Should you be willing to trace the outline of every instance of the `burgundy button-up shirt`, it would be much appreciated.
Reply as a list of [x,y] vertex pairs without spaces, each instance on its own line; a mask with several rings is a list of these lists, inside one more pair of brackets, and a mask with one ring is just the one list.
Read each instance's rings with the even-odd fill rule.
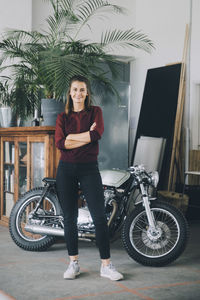
[[[56,148],[60,149],[61,155],[60,160],[75,163],[81,163],[92,162],[97,161],[97,157],[99,152],[99,148],[98,141],[101,137],[103,133],[104,129],[104,125],[102,111],[100,107],[96,106],[92,106],[90,110],[88,111],[83,110],[79,112],[72,112],[68,115],[64,112],[60,113],[57,118],[56,122],[55,139]],[[80,147],[72,149],[66,149],[64,145],[66,136],[70,134],[74,134],[89,131],[91,126],[95,122],[97,123],[94,131],[90,131],[90,135],[91,141],[90,143]]]

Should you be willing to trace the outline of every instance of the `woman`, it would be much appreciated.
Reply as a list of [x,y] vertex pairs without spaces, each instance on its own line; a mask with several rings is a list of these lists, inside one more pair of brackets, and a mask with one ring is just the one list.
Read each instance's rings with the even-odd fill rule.
[[96,240],[102,262],[100,272],[100,276],[108,278],[112,280],[119,280],[123,278],[123,275],[116,271],[110,260],[110,254],[109,235],[106,217],[104,210],[104,200],[102,182],[98,167],[97,159],[98,151],[98,141],[103,133],[104,127],[102,113],[100,107],[91,105],[91,97],[89,81],[85,77],[77,75],[71,79],[67,96],[67,102],[65,111],[57,116],[55,137],[56,147],[60,149],[61,155],[57,171],[56,182],[58,196],[64,215],[64,226],[65,238],[70,259],[70,263],[64,275],[64,279],[73,279],[80,274],[80,268],[78,262],[78,235],[77,228],[78,206],[78,183],[80,183],[83,192],[95,226],[96,234]]

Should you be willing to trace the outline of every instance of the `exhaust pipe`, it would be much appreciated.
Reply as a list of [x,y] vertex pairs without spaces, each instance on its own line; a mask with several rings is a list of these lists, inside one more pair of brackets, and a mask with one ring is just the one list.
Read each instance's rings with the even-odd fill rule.
[[[64,237],[64,229],[55,227],[50,227],[42,225],[34,225],[26,224],[24,229],[28,232],[36,234],[45,235],[57,236],[61,236]],[[112,200],[111,203],[113,206],[113,210],[109,220],[108,221],[108,225],[109,227],[116,213],[117,209],[117,204],[115,200]],[[95,239],[95,234],[91,233],[82,233],[78,232],[78,237],[80,238],[87,239]]]
[[64,236],[64,229],[53,227],[44,226],[36,225],[32,225],[26,224],[24,229],[28,232],[36,234],[47,235],[60,236]]
[[113,208],[113,210],[109,220],[108,221],[107,225],[110,226],[111,223],[117,211],[118,207],[117,202],[116,201],[112,199],[110,204],[112,204]]
[[[28,232],[36,234],[44,235],[59,236],[63,236],[64,238],[64,229],[60,228],[44,226],[36,225],[32,225],[26,224],[24,229]],[[95,234],[89,233],[78,233],[78,237],[81,238],[86,238],[93,239],[95,238]]]

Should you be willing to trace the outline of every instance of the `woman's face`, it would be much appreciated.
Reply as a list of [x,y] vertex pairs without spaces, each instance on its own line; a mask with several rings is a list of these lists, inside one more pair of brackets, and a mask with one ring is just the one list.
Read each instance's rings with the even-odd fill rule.
[[74,81],[73,81],[70,88],[70,95],[72,99],[73,103],[73,105],[80,105],[80,104],[84,105],[87,94],[88,95],[87,91],[87,87],[85,83],[86,82]]

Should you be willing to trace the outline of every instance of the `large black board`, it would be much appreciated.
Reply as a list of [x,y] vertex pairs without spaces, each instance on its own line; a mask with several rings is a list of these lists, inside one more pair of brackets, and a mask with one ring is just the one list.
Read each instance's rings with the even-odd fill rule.
[[147,70],[147,74],[140,113],[136,135],[135,143],[133,151],[132,162],[134,158],[136,148],[137,140],[140,136],[161,137],[166,138],[166,144],[162,167],[160,174],[160,179],[159,188],[164,188],[170,162],[174,128],[177,106],[178,95],[180,78],[181,67],[181,63],[162,67]]

